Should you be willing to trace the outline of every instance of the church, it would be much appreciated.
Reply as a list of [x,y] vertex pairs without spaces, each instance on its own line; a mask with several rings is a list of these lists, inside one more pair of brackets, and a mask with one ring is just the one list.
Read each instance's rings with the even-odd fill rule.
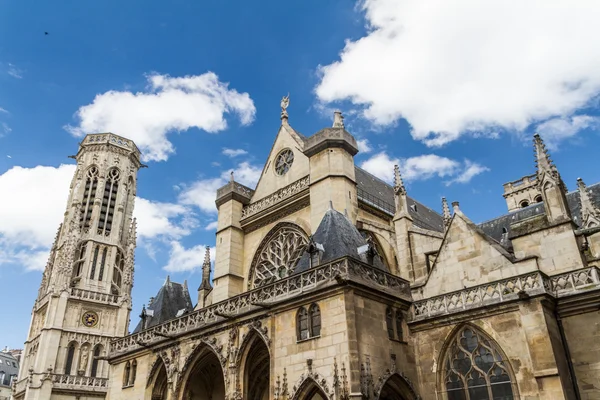
[[234,178],[214,193],[218,214],[214,270],[208,248],[202,269],[202,281],[191,285],[166,280],[143,310],[132,310],[131,291],[134,281],[136,222],[132,215],[141,153],[132,141],[112,133],[88,134],[80,144],[64,219],[51,250],[33,310],[14,395],[15,400],[79,399],[140,400],[420,400],[600,399],[600,184],[587,186],[578,178],[575,191],[569,193],[540,136],[533,136],[536,171],[504,186],[508,213],[480,224],[472,222],[456,200],[449,205],[444,197],[435,211],[410,196],[402,180],[402,172],[396,167],[393,187],[358,167],[353,160],[358,151],[356,139],[345,129],[342,114],[335,111],[332,125],[306,137],[290,125],[287,109],[290,100],[283,98],[280,126],[256,187],[245,187]]

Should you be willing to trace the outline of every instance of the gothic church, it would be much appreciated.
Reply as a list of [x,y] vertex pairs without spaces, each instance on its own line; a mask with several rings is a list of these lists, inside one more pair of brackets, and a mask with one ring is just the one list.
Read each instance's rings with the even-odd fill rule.
[[14,396],[18,400],[76,399],[231,400],[417,400],[600,399],[600,184],[588,186],[578,179],[576,192],[568,192],[539,135],[534,136],[536,173],[503,186],[509,213],[481,224],[474,224],[454,201],[450,207],[444,198],[437,213],[409,196],[396,166],[393,187],[354,165],[358,142],[344,127],[342,114],[335,112],[333,125],[307,137],[293,129],[288,121],[287,98],[283,99],[280,127],[256,188],[248,188],[233,179],[215,193],[218,218],[214,271],[207,248],[202,277],[192,302],[187,285],[167,280],[149,304],[132,315],[141,319],[134,329],[130,325],[137,224],[132,216],[141,153],[132,141],[111,133],[87,134],[74,157],[77,163],[63,223],[59,228],[36,299]]

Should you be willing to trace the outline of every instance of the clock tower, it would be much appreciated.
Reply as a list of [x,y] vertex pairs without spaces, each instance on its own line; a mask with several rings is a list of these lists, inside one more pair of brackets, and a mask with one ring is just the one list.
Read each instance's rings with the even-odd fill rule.
[[137,172],[141,166],[140,152],[132,141],[110,133],[88,134],[81,143],[77,154],[71,157],[77,161],[63,222],[59,228],[46,265],[35,304],[14,395],[16,399],[39,399],[104,397],[107,391],[108,365],[105,358],[110,340],[128,334],[134,266],[134,252],[136,244],[136,224],[132,216],[136,191]]

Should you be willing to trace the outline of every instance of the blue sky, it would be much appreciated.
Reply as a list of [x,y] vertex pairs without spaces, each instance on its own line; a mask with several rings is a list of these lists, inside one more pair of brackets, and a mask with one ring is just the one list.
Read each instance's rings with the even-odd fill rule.
[[600,90],[600,8],[596,2],[577,1],[553,2],[552,8],[535,1],[503,2],[460,1],[456,3],[383,0],[360,2],[327,0],[241,2],[159,1],[52,2],[0,0],[0,278],[5,306],[0,346],[21,347],[26,337],[30,315],[49,248],[64,211],[74,155],[82,134],[109,131],[131,138],[144,150],[149,168],[140,170],[136,213],[140,228],[134,292],[133,328],[142,305],[155,294],[168,273],[175,282],[187,279],[195,300],[205,245],[214,246],[214,191],[233,168],[237,178],[250,185],[256,181],[279,126],[279,100],[290,92],[290,125],[307,136],[330,124],[335,107],[344,111],[346,128],[362,142],[356,163],[390,181],[394,162],[400,164],[410,195],[438,210],[441,196],[460,201],[463,212],[477,223],[506,212],[501,184],[535,171],[530,135],[537,130],[545,139],[569,190],[580,175],[588,184],[600,181],[594,158],[598,150],[598,94]]

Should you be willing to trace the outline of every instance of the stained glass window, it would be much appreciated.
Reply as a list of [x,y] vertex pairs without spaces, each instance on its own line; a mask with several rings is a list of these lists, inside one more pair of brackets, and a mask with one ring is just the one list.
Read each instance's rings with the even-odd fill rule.
[[448,400],[513,400],[514,398],[508,362],[504,360],[495,343],[479,332],[471,327],[467,326],[458,332],[452,340],[447,352],[444,362],[444,382]]

